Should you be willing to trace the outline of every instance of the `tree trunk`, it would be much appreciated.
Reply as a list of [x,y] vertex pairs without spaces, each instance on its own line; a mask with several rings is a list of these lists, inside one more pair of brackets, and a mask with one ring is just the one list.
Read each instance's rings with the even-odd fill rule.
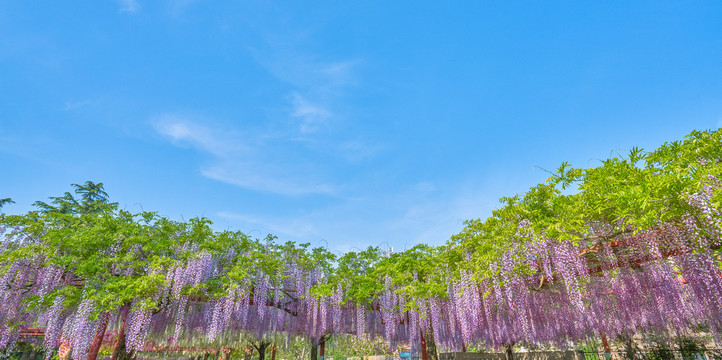
[[310,360],[318,360],[318,340],[312,338],[311,345]]
[[276,351],[277,349],[276,344],[274,344],[272,350],[271,360],[275,360],[276,356]]
[[422,343],[422,358],[424,357],[424,353],[426,353],[426,360],[438,360],[438,355],[435,343],[432,329],[429,329],[429,331],[425,333],[422,331],[421,335]]
[[636,344],[634,340],[632,335],[628,335],[620,335],[619,338],[623,343],[624,347],[625,357],[628,359],[637,359],[640,354],[639,349]]
[[508,344],[506,345],[505,346],[505,359],[508,360],[513,360],[513,346],[512,344]]
[[424,360],[429,360],[429,358],[428,353],[426,347],[426,341],[422,330],[420,328],[420,337],[421,355],[421,359]]
[[112,360],[124,360],[129,358],[129,357],[126,351],[126,331],[125,333],[129,312],[130,308],[130,304],[126,304],[120,309],[121,324],[117,340],[116,341],[111,359]]
[[58,358],[62,360],[63,360],[67,359],[71,352],[69,340],[65,338],[61,343],[58,349]]
[[97,330],[92,344],[91,344],[87,359],[88,360],[96,360],[99,351],[102,345],[102,343],[107,327],[108,323],[110,319],[110,312],[105,312],[101,317],[101,322]]
[[257,350],[259,353],[259,360],[264,360],[265,358],[265,352],[266,348],[271,344],[268,342],[262,341],[260,342],[259,343],[259,347],[258,345]]

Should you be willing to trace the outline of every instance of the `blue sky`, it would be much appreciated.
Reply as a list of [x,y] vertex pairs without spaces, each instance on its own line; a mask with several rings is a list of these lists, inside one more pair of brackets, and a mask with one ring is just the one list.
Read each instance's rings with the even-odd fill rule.
[[111,197],[129,211],[152,210],[177,220],[206,215],[220,229],[240,230],[260,238],[271,232],[283,240],[307,242],[341,252],[373,245],[403,249],[421,242],[440,244],[462,228],[464,219],[488,217],[500,197],[520,193],[547,177],[543,169],[554,169],[564,160],[581,167],[594,166],[599,160],[637,145],[649,149],[698,129],[718,128],[722,123],[722,3],[715,1],[679,2],[481,2],[370,1],[366,2],[295,2],[158,0],[41,2],[7,0],[0,3],[0,158],[4,170],[0,179],[0,197],[11,197],[18,203],[3,209],[8,213],[26,212],[34,201],[68,192],[70,183],[104,182]]

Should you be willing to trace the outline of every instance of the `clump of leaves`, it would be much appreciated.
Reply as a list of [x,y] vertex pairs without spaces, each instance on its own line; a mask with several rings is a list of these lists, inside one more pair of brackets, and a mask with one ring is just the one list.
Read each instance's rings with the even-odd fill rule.
[[700,341],[693,338],[687,337],[680,337],[677,342],[679,349],[684,360],[697,360],[704,357],[705,348],[704,344]]

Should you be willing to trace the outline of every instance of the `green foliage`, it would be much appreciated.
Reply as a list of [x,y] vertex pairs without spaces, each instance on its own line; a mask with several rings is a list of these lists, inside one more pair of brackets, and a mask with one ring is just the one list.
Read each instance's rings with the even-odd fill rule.
[[[686,215],[697,211],[688,204],[688,196],[700,191],[708,176],[719,177],[722,172],[722,130],[692,132],[682,141],[666,143],[650,153],[634,147],[625,158],[615,157],[601,161],[599,166],[583,169],[564,163],[542,184],[536,185],[524,194],[500,199],[503,207],[492,212],[492,216],[484,220],[478,219],[467,221],[463,230],[451,238],[450,242],[459,252],[471,255],[472,262],[462,262],[461,266],[482,278],[493,275],[490,265],[498,260],[501,254],[513,248],[537,241],[548,239],[559,241],[566,240],[592,245],[602,241],[609,241],[617,235],[651,229],[663,222],[681,225]],[[713,201],[719,206],[722,201],[722,194],[716,192]],[[529,228],[523,229],[518,225],[523,221],[529,221]]]
[[0,208],[1,210],[3,206],[9,204],[11,204],[16,203],[10,198],[3,198],[1,199],[0,200]]
[[345,254],[338,259],[334,271],[331,275],[325,290],[329,291],[339,284],[346,289],[346,299],[351,300],[359,304],[369,304],[383,288],[383,282],[379,284],[378,279],[374,274],[374,268],[380,259],[381,253],[378,247],[369,247],[368,249],[358,252],[350,252]]
[[76,307],[82,299],[94,300],[96,307],[96,315],[103,311],[113,311],[134,300],[141,307],[152,308],[158,305],[153,300],[161,289],[169,284],[162,271],[180,264],[185,260],[198,254],[194,251],[184,249],[211,247],[216,240],[207,219],[192,219],[187,223],[175,222],[148,212],[134,214],[117,208],[116,203],[110,203],[101,183],[86,182],[84,186],[74,185],[76,194],[80,195],[79,199],[68,193],[62,197],[53,198],[52,206],[41,202],[36,203],[40,210],[21,215],[3,216],[0,221],[3,225],[14,228],[28,238],[24,244],[12,243],[0,256],[0,263],[8,264],[17,259],[31,259],[40,266],[49,266],[60,270],[62,274],[71,283],[39,298],[30,298],[30,307],[49,307],[57,296],[62,296],[66,307]]
[[[14,240],[6,243],[0,254],[0,277],[18,260],[30,261],[38,267],[48,267],[58,270],[67,283],[47,294],[26,299],[28,310],[50,307],[59,297],[65,309],[74,309],[83,301],[92,301],[95,306],[94,318],[104,311],[114,312],[132,302],[136,308],[159,310],[170,290],[172,269],[187,266],[188,262],[201,257],[212,257],[218,262],[220,271],[213,277],[195,285],[185,285],[180,293],[198,299],[219,298],[237,290],[241,293],[252,291],[256,281],[264,277],[274,284],[281,284],[287,275],[287,268],[290,264],[320,274],[319,290],[327,283],[336,256],[323,248],[309,248],[309,244],[275,243],[276,237],[270,235],[263,240],[253,239],[240,232],[213,230],[211,221],[204,218],[194,218],[184,222],[170,220],[152,212],[133,213],[118,209],[117,204],[109,201],[102,183],[87,182],[83,185],[73,184],[74,192],[51,198],[51,203],[36,202],[37,210],[21,215],[0,215],[0,225],[10,230]],[[289,296],[297,296],[277,287],[268,295],[274,297],[276,291],[284,291]],[[29,288],[35,284],[24,284]]]
[[[9,264],[21,259],[30,260],[39,267],[46,266],[57,268],[70,283],[44,296],[31,298],[28,303],[31,307],[48,307],[60,296],[66,308],[76,307],[83,300],[93,300],[96,305],[96,312],[113,311],[133,301],[140,308],[154,309],[159,306],[159,292],[168,290],[171,280],[163,274],[201,256],[210,256],[220,262],[220,271],[209,280],[183,289],[183,294],[206,299],[221,297],[237,290],[251,291],[261,277],[276,285],[283,283],[290,265],[316,274],[310,295],[327,298],[340,288],[344,289],[344,300],[367,306],[390,288],[403,298],[407,309],[418,309],[424,300],[445,297],[450,282],[469,274],[479,282],[496,275],[495,265],[503,253],[541,241],[570,241],[590,247],[626,234],[654,228],[663,223],[681,227],[688,216],[701,223],[705,215],[688,203],[690,195],[701,192],[711,176],[719,178],[722,173],[722,130],[692,132],[685,140],[664,144],[652,152],[633,147],[627,156],[603,160],[595,167],[578,169],[564,162],[546,181],[531,188],[526,193],[500,199],[502,206],[485,219],[467,220],[463,230],[452,236],[444,246],[417,245],[403,252],[383,252],[377,247],[336,256],[324,248],[311,248],[308,243],[277,243],[277,238],[270,235],[261,240],[233,231],[214,231],[210,220],[198,217],[182,222],[170,220],[152,212],[133,213],[118,209],[117,203],[110,202],[102,183],[73,184],[73,192],[35,203],[37,210],[21,215],[0,215],[0,224],[19,235],[0,252],[0,277],[9,270]],[[712,200],[717,207],[722,206],[722,191],[715,191]],[[0,198],[0,207],[13,201]],[[272,292],[289,290],[275,287]],[[529,271],[520,265],[519,272]]]
[[706,349],[703,342],[689,337],[681,337],[677,339],[677,344],[679,348],[683,360],[696,360],[704,357],[704,353]]
[[[536,185],[524,194],[501,198],[502,207],[493,211],[489,218],[467,220],[463,230],[450,238],[444,246],[419,245],[400,253],[384,254],[377,248],[348,253],[338,258],[335,269],[324,269],[331,272],[328,283],[316,285],[314,292],[328,296],[339,284],[347,289],[346,300],[367,305],[385,291],[387,278],[398,294],[405,297],[407,309],[417,308],[420,300],[445,296],[449,281],[459,278],[462,273],[469,274],[478,281],[494,276],[498,268],[490,265],[498,262],[503,253],[541,241],[571,241],[591,247],[603,241],[611,241],[619,235],[653,228],[662,223],[682,224],[685,217],[698,211],[688,204],[688,196],[700,191],[708,176],[718,177],[722,172],[722,130],[690,133],[684,141],[668,143],[651,152],[635,147],[631,149],[626,158],[616,157],[600,161],[598,167],[576,168],[565,162],[544,183]],[[722,205],[722,194],[716,193],[713,199],[717,206]],[[523,272],[532,270],[520,266],[517,270]]]
[[118,204],[108,202],[108,194],[105,192],[103,183],[95,183],[91,181],[86,181],[83,185],[75,184],[71,184],[76,195],[81,197],[77,198],[69,192],[65,192],[63,196],[49,198],[53,201],[49,204],[39,200],[33,204],[39,208],[41,213],[82,214],[99,213],[107,210]]
[[674,353],[670,347],[668,346],[667,342],[663,340],[664,341],[655,341],[647,357],[651,360],[671,360],[675,359]]
[[[417,300],[446,296],[447,282],[450,270],[446,265],[457,263],[447,260],[452,253],[448,251],[443,247],[435,247],[424,244],[419,244],[406,251],[392,254],[380,260],[373,274],[376,279],[389,279],[394,287],[398,287],[397,293],[404,296],[408,299],[407,308],[418,308]],[[384,281],[377,281],[383,291]]]
[[379,337],[371,339],[366,337],[361,339],[353,335],[340,335],[334,337],[333,341],[326,344],[326,358],[342,359],[352,357],[362,357],[377,355],[398,355],[398,349],[395,353],[390,351],[387,343],[383,338]]

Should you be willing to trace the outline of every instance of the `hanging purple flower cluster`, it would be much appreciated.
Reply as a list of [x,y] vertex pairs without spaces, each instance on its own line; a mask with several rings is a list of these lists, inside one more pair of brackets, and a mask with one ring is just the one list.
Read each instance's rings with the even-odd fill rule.
[[[479,345],[498,347],[512,343],[551,344],[564,348],[571,342],[601,335],[613,336],[642,332],[683,333],[700,325],[706,325],[714,335],[722,334],[722,274],[710,248],[718,248],[721,231],[719,211],[711,204],[713,186],[720,187],[715,179],[709,179],[711,186],[705,185],[701,193],[690,196],[690,204],[699,209],[701,221],[685,221],[686,226],[663,224],[652,230],[642,231],[635,235],[626,232],[611,242],[584,246],[546,240],[505,253],[492,270],[499,275],[478,284],[472,282],[463,270],[459,279],[451,281],[446,300],[430,299],[431,325],[437,345],[453,350],[461,350],[464,346]],[[521,221],[520,228],[528,226],[528,221]],[[524,267],[534,271],[519,271]]]
[[[392,348],[406,342],[418,350],[420,334],[429,334],[440,348],[455,350],[474,345],[497,347],[515,343],[548,344],[565,347],[571,342],[592,337],[649,332],[682,332],[704,324],[716,335],[722,334],[722,273],[712,250],[721,246],[722,222],[719,211],[712,202],[713,193],[720,185],[716,178],[708,178],[700,192],[689,196],[691,211],[682,224],[662,223],[653,229],[617,234],[609,241],[585,242],[556,241],[531,233],[529,220],[520,221],[518,236],[528,237],[529,242],[502,255],[492,267],[493,277],[479,281],[467,270],[460,269],[457,278],[441,273],[433,275],[449,278],[445,296],[431,296],[415,299],[415,307],[406,307],[409,301],[390,277],[380,278],[384,289],[367,305],[348,302],[343,283],[335,284],[327,297],[313,293],[313,287],[327,283],[330,275],[317,268],[310,268],[292,254],[287,254],[276,273],[260,268],[250,272],[244,283],[228,286],[221,297],[203,293],[204,284],[222,279],[229,259],[253,254],[213,254],[194,248],[179,249],[197,254],[165,269],[144,269],[151,275],[163,275],[164,284],[156,294],[128,305],[126,318],[119,316],[115,323],[126,322],[126,347],[131,351],[141,351],[148,347],[149,339],[175,344],[196,339],[212,342],[234,337],[240,332],[261,338],[281,333],[290,337],[300,335],[317,340],[328,334],[354,334],[360,338],[383,337]],[[10,349],[29,324],[37,323],[45,328],[44,345],[50,350],[67,341],[74,360],[87,358],[94,337],[105,325],[105,321],[93,320],[98,305],[90,298],[83,298],[75,308],[63,309],[63,296],[56,296],[50,306],[31,311],[23,300],[44,295],[72,283],[72,276],[53,266],[44,266],[44,259],[31,257],[0,264],[4,269],[0,282],[0,349]],[[22,238],[19,231],[4,231],[0,251],[33,243],[36,239]]]

